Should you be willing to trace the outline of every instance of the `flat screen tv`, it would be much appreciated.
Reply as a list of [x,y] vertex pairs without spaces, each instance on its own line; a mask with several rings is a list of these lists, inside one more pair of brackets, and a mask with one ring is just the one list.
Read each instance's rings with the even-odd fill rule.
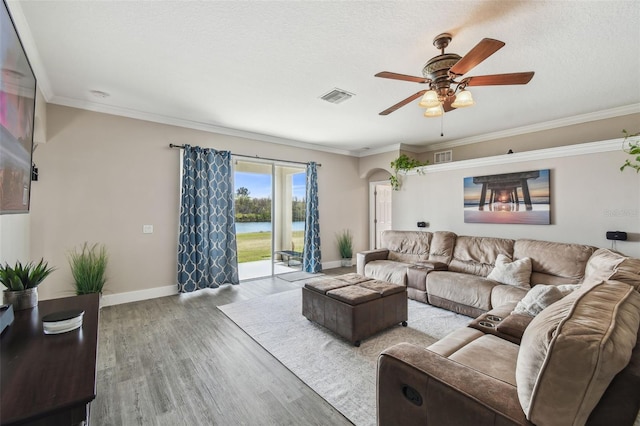
[[7,6],[4,0],[0,12],[0,173],[0,214],[25,213],[29,212],[30,198],[36,87],[36,79],[17,32]]

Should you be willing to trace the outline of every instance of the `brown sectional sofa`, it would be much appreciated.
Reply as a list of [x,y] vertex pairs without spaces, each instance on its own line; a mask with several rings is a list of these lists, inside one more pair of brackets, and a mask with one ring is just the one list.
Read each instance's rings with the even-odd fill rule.
[[[407,286],[408,297],[470,316],[475,317],[505,303],[519,301],[529,289],[500,283],[486,278],[493,268],[498,254],[506,255],[515,260],[530,257],[532,265],[531,284],[574,284],[582,282],[587,261],[597,248],[588,245],[570,244],[524,239],[515,240],[489,237],[459,236],[451,232],[384,231],[381,240],[382,249],[357,253],[357,272],[365,276]],[[434,270],[424,275],[423,280],[408,280],[408,268],[417,264],[437,268],[445,264],[447,271]]]
[[[427,348],[404,343],[385,349],[378,360],[377,411],[378,425],[633,425],[640,408],[640,259],[627,258],[609,250],[583,245],[536,241],[457,236],[448,232],[435,232],[417,236],[411,231],[390,231],[382,237],[387,249],[358,253],[358,273],[407,285],[409,297],[478,318]],[[555,287],[538,287],[556,291],[561,284],[575,284],[576,289],[543,309],[535,317],[513,312],[519,301],[529,293],[528,289],[487,279],[499,254],[505,254],[516,260],[529,258],[531,266],[530,285],[545,284]]]

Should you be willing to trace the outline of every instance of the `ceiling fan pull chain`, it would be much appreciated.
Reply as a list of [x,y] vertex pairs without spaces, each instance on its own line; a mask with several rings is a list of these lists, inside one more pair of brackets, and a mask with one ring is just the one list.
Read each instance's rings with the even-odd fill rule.
[[442,116],[441,114],[441,137],[443,137],[444,136],[443,131],[444,113]]

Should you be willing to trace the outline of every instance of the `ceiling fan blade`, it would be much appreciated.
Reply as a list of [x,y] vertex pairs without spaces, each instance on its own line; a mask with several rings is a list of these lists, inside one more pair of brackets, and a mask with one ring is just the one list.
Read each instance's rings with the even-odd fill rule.
[[470,77],[466,81],[468,86],[479,86],[502,85],[508,85],[527,84],[532,78],[535,72],[522,72],[518,73],[501,74]]
[[423,90],[416,93],[385,110],[379,113],[379,115],[387,115],[393,112],[407,104],[422,96],[423,96],[426,91],[427,90]]
[[376,74],[375,73],[375,77],[378,77],[391,79],[407,81],[419,83],[428,83],[431,81],[423,77],[419,77],[383,71]]
[[505,45],[505,43],[498,40],[488,38],[484,38],[450,69],[449,72],[459,76],[463,75],[490,56]]

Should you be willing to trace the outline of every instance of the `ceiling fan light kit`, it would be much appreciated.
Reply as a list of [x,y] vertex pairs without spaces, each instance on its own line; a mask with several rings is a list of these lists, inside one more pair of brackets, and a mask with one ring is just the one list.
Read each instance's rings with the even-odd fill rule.
[[450,105],[454,108],[462,108],[475,105],[475,101],[474,101],[471,93],[467,90],[461,90],[456,96],[454,102]]
[[431,107],[427,108],[424,113],[425,118],[426,117],[437,117],[441,116],[445,113],[441,104]]
[[502,41],[486,38],[482,40],[463,57],[453,53],[445,53],[444,50],[452,40],[451,34],[445,32],[435,37],[433,43],[436,48],[441,50],[441,54],[428,60],[422,70],[423,78],[385,71],[374,75],[378,77],[419,83],[429,85],[429,89],[420,91],[378,114],[387,115],[418,98],[422,96],[418,105],[426,109],[424,117],[436,117],[455,109],[475,105],[472,95],[465,87],[470,86],[506,85],[527,84],[533,76],[535,72],[527,72],[469,77],[458,80],[465,74],[505,45]]
[[433,107],[438,106],[441,104],[437,92],[433,90],[428,90],[424,95],[419,103],[419,106],[423,108],[429,108]]

